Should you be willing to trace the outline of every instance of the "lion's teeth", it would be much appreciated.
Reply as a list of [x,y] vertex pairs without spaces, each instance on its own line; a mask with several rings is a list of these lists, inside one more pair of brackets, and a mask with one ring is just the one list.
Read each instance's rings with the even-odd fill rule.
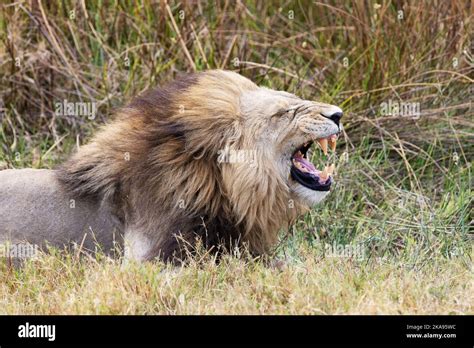
[[306,168],[303,167],[302,164],[294,160],[293,162],[296,167],[300,170],[306,172],[307,172]]
[[328,168],[326,165],[323,171],[323,172],[320,173],[320,178],[324,180],[326,180],[327,179],[329,174],[328,172]]
[[335,168],[335,164],[331,164],[328,169],[328,174],[332,176],[334,172]]
[[324,154],[327,155],[328,151],[327,149],[328,147],[328,141],[325,137],[325,139],[319,139],[318,141],[322,149]]
[[329,139],[329,144],[331,148],[332,151],[334,152],[336,148],[337,139],[337,135],[332,135]]

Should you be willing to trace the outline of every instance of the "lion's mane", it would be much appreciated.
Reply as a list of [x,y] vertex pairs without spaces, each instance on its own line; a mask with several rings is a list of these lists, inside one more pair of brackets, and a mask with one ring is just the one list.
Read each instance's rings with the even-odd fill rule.
[[252,254],[267,253],[277,240],[278,231],[296,217],[299,207],[289,200],[288,184],[274,174],[274,163],[258,152],[255,165],[223,163],[218,162],[218,153],[224,149],[252,149],[252,135],[262,129],[246,129],[242,124],[238,98],[243,92],[258,89],[256,85],[240,75],[224,71],[212,71],[204,73],[186,75],[159,89],[152,90],[132,100],[130,104],[117,112],[116,117],[64,164],[58,169],[58,178],[72,195],[91,197],[112,203],[115,215],[123,222],[125,233],[142,233],[154,246],[144,259],[149,259],[159,256],[165,260],[183,257],[183,244],[193,245],[198,238],[207,247],[215,250],[245,244]]

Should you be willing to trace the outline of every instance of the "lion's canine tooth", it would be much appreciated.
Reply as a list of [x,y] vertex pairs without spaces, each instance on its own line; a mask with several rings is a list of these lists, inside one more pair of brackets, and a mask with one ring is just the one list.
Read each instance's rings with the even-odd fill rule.
[[328,141],[325,137],[324,139],[319,139],[318,141],[322,149],[324,154],[327,155],[328,151],[327,149],[328,147]]
[[333,175],[335,168],[335,164],[331,164],[328,169],[328,173],[329,175]]
[[333,135],[329,137],[329,144],[331,148],[332,151],[334,152],[336,148],[337,139],[337,135]]
[[324,180],[326,180],[327,179],[329,174],[328,172],[328,168],[326,165],[323,171],[323,172],[320,173],[320,178]]

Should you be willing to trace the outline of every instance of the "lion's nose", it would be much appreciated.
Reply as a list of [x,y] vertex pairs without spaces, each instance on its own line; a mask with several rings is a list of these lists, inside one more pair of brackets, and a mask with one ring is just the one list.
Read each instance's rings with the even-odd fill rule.
[[342,112],[338,112],[334,113],[328,117],[330,119],[334,122],[339,126],[340,119],[342,118],[343,114]]
[[334,106],[334,107],[331,108],[331,110],[327,110],[327,111],[322,113],[323,116],[332,120],[335,124],[339,126],[340,120],[342,118],[343,114],[342,110],[339,108]]

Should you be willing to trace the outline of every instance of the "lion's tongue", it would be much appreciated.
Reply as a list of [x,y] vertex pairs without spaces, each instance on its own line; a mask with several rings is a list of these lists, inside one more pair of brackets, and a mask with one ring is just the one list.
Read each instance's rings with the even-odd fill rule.
[[319,172],[310,161],[309,161],[302,156],[298,154],[294,157],[294,160],[299,163],[302,167],[308,171],[309,173],[316,174]]

